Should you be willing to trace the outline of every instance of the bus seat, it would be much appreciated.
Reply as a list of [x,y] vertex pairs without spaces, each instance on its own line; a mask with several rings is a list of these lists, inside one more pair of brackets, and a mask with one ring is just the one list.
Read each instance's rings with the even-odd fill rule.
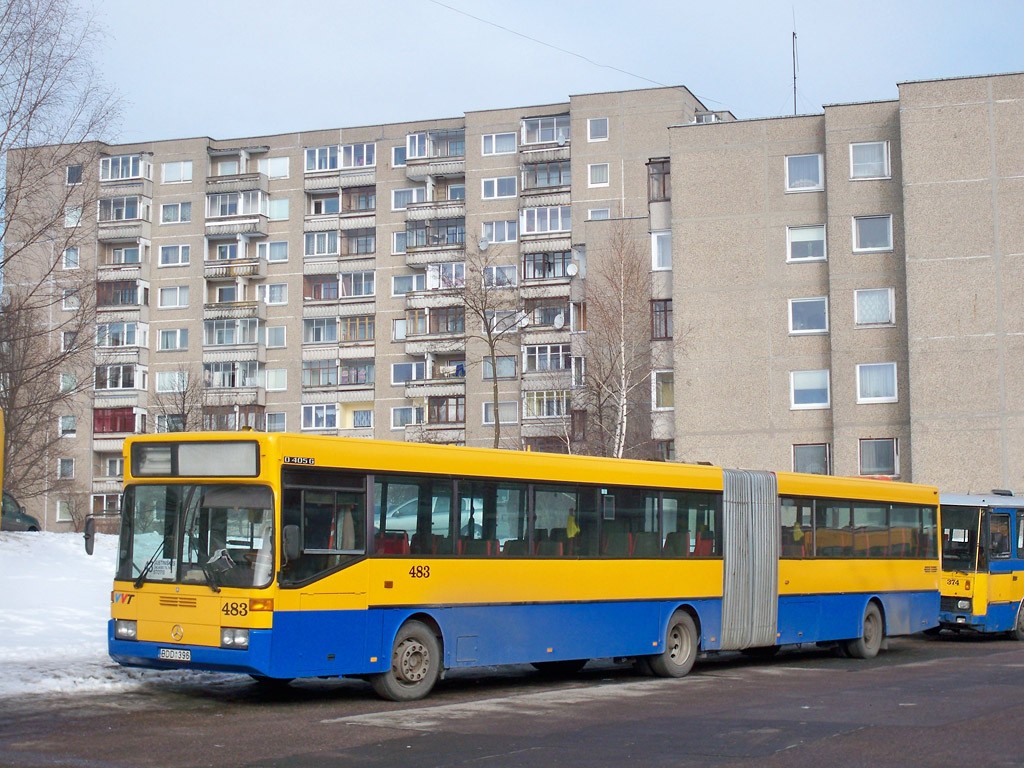
[[540,556],[555,557],[559,557],[563,556],[563,545],[561,541],[544,540],[537,543],[537,554]]
[[568,540],[567,529],[563,527],[561,528],[551,528],[548,537],[552,541],[565,542]]
[[471,556],[489,556],[497,553],[498,548],[497,541],[481,539],[463,539],[462,553]]
[[635,534],[633,546],[632,556],[636,558],[658,558],[661,554],[660,538],[658,532],[643,532]]
[[513,556],[525,556],[527,553],[527,545],[525,539],[510,539],[505,541],[502,551],[504,555]]
[[664,554],[669,557],[681,558],[689,556],[689,531],[673,531],[667,535],[664,546]]
[[603,555],[609,557],[629,557],[631,554],[631,538],[629,533],[624,531],[612,531],[606,535],[602,552]]
[[409,545],[408,534],[404,531],[385,531],[378,535],[376,541],[376,549],[379,554],[409,554]]
[[438,535],[430,533],[425,534],[415,533],[412,537],[409,551],[413,554],[429,554],[434,555],[438,553],[438,548],[442,537]]
[[695,542],[694,556],[710,556],[713,554],[714,542],[709,533],[698,530]]

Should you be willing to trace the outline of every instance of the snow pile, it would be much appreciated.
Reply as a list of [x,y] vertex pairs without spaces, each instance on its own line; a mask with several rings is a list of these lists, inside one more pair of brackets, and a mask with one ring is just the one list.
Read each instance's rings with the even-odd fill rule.
[[0,697],[30,693],[43,694],[89,692],[134,687],[149,680],[200,680],[200,674],[186,671],[164,672],[130,669],[119,666],[108,657],[106,636],[117,543],[117,536],[98,534],[93,557],[86,555],[81,534],[60,533],[20,533],[4,531],[0,537]]

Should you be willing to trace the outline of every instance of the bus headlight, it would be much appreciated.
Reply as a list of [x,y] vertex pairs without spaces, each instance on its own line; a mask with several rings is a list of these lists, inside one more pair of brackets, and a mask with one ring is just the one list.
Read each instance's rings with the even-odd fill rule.
[[236,628],[221,628],[221,648],[247,649],[249,642],[249,630]]
[[971,599],[959,599],[957,602],[957,609],[964,611],[971,611]]
[[114,629],[115,638],[121,640],[137,640],[137,622],[134,620],[119,620],[115,620]]

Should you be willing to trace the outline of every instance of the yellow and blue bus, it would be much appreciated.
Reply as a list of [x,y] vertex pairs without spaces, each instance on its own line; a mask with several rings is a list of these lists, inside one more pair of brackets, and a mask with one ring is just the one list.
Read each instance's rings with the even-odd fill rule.
[[786,644],[837,643],[853,656],[872,657],[886,637],[934,628],[939,608],[937,489],[901,483],[561,455],[299,435],[246,432],[148,435],[126,439],[122,524],[109,630],[109,654],[123,665],[229,671],[277,681],[314,676],[364,676],[383,697],[402,701],[427,695],[443,670],[521,662],[552,671],[575,671],[594,658],[628,659],[660,676],[685,676],[700,652],[736,650],[767,654]]
[[1021,606],[1024,595],[1024,497],[1014,496],[1010,491],[995,491],[982,495],[941,494],[943,532],[940,628],[956,631],[969,630],[984,633],[1009,632],[1016,640],[1024,640],[1024,611]]

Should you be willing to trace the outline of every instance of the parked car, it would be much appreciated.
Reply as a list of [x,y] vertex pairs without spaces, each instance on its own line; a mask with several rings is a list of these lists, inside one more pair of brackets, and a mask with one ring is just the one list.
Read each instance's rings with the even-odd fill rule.
[[13,531],[40,531],[42,527],[36,518],[26,513],[25,507],[19,504],[10,493],[3,491],[0,506],[0,530]]

